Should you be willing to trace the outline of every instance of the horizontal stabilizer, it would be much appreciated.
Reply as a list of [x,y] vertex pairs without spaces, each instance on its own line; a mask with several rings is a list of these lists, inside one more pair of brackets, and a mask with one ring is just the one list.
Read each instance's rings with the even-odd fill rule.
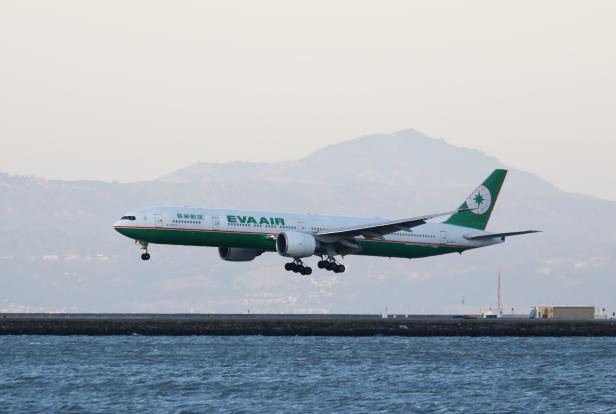
[[499,233],[485,234],[474,236],[465,236],[466,239],[471,240],[482,240],[496,238],[504,238],[504,237],[520,235],[526,234],[537,233],[541,231],[533,230],[526,230],[528,231],[509,232],[503,233]]

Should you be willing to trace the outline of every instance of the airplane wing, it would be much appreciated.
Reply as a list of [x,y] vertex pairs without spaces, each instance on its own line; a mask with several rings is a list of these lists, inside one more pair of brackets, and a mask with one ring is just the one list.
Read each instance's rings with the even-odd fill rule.
[[533,230],[526,230],[528,231],[508,232],[504,233],[500,233],[484,234],[476,236],[464,236],[466,239],[471,240],[482,240],[494,238],[504,238],[504,237],[520,235],[540,232],[541,231]]
[[411,218],[367,224],[350,227],[334,229],[318,232],[315,235],[318,239],[326,242],[330,242],[339,239],[346,239],[361,236],[368,238],[382,239],[386,235],[401,230],[408,231],[412,228],[426,223],[427,220],[437,217],[446,216],[465,211],[470,209],[460,209],[453,211],[433,214]]

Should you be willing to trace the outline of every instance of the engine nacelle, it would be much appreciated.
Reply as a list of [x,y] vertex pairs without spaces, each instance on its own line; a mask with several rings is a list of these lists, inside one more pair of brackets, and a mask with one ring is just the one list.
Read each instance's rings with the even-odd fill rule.
[[218,247],[219,256],[225,261],[238,262],[246,262],[251,261],[255,259],[255,257],[259,256],[263,252],[253,249],[244,248],[240,248]]
[[277,251],[281,256],[297,258],[308,257],[314,255],[318,243],[312,235],[300,232],[292,232],[284,232],[277,235],[276,242],[276,247]]

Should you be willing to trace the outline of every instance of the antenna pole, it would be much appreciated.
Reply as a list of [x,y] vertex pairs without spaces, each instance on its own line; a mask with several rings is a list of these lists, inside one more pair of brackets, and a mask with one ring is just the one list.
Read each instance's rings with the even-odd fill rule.
[[501,272],[500,268],[498,272],[497,285],[497,308],[499,312],[501,309]]

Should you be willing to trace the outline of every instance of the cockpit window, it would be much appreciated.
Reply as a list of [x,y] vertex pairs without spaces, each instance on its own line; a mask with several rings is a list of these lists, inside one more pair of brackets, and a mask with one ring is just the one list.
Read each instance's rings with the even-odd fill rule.
[[136,218],[135,216],[123,216],[122,215],[121,220],[129,220],[133,221],[137,219]]

